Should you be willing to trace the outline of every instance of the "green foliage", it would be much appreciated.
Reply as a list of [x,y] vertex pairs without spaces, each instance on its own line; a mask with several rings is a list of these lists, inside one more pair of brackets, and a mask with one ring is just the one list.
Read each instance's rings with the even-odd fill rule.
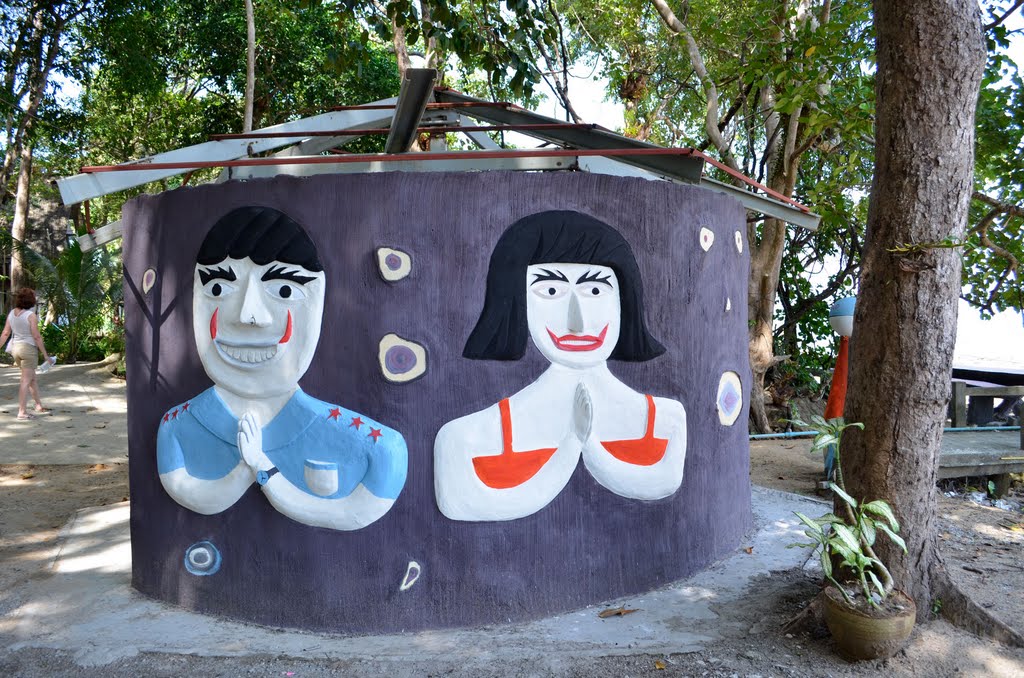
[[[35,281],[39,296],[45,300],[49,311],[45,315],[50,321],[44,335],[44,342],[62,361],[72,363],[81,358],[95,359],[103,350],[96,340],[98,335],[110,322],[122,300],[121,280],[119,264],[108,249],[101,247],[83,253],[77,242],[72,242],[55,257],[47,258],[26,248],[26,266]],[[49,339],[54,339],[54,345],[50,346]]]
[[812,548],[817,552],[825,576],[842,594],[849,604],[853,604],[853,599],[837,579],[835,565],[854,576],[866,601],[874,607],[891,592],[893,584],[890,574],[873,549],[880,531],[905,553],[907,548],[903,538],[899,536],[900,525],[889,503],[880,499],[860,503],[846,491],[841,468],[841,442],[844,431],[850,428],[864,429],[863,423],[845,423],[841,417],[827,420],[819,416],[813,416],[810,424],[795,419],[792,423],[804,427],[813,426],[816,431],[811,450],[822,451],[832,447],[835,451],[836,481],[829,484],[840,503],[841,515],[830,512],[817,519],[811,519],[796,511],[796,515],[805,527],[804,534],[812,541],[789,546]]

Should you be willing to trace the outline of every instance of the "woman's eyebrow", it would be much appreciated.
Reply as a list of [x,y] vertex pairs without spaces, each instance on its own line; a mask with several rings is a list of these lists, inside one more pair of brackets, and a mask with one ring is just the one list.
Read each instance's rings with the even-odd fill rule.
[[210,280],[217,279],[222,279],[228,281],[236,281],[236,275],[231,267],[217,267],[219,268],[206,270],[199,269],[199,273],[201,284],[206,285]]
[[611,287],[610,277],[609,273],[602,276],[599,271],[591,271],[589,270],[578,279],[576,284],[581,284],[587,282],[596,282],[603,283]]
[[535,277],[533,284],[538,282],[551,280],[568,282],[568,278],[560,271],[552,271],[548,269],[541,269],[542,273],[534,273]]
[[273,266],[265,272],[261,278],[262,281],[279,280],[285,280],[303,285],[315,279],[315,277],[302,275],[296,271],[288,271],[282,266]]

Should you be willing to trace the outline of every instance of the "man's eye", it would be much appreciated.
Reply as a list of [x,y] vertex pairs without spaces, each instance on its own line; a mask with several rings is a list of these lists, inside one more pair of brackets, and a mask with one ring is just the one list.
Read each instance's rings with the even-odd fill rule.
[[235,287],[229,283],[219,280],[211,281],[204,286],[207,295],[216,298],[222,298],[230,294],[235,291]]
[[545,280],[534,283],[531,287],[532,292],[537,296],[543,299],[557,299],[562,297],[569,291],[569,285],[561,281],[555,281]]
[[586,283],[578,286],[578,294],[583,297],[588,298],[593,298],[602,296],[606,294],[610,291],[610,288],[602,285],[596,285],[592,283]]
[[265,288],[267,292],[271,297],[292,301],[305,298],[305,294],[302,289],[301,285],[290,282],[280,281],[272,281],[265,284]]

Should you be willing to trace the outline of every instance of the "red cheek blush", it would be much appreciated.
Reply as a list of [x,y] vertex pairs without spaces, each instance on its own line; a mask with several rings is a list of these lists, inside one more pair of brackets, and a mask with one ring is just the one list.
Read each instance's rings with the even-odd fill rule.
[[215,339],[217,334],[217,316],[219,308],[215,310],[210,321],[210,331],[211,339]]
[[292,317],[290,311],[288,311],[287,318],[287,322],[284,334],[279,341],[279,345],[287,342],[290,340],[292,333]]

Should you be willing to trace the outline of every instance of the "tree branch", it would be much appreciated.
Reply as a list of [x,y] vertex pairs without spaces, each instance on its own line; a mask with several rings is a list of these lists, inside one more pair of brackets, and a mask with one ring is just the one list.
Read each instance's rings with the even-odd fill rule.
[[988,31],[1000,25],[1011,15],[1024,4],[1024,0],[1017,0],[1003,15],[984,26],[983,30]]
[[685,42],[689,60],[703,87],[707,101],[705,128],[710,139],[726,164],[731,168],[740,171],[737,163],[719,128],[718,95],[717,87],[709,75],[704,61],[694,38],[684,23],[678,19],[665,0],[651,0],[666,26],[671,32],[682,37]]

